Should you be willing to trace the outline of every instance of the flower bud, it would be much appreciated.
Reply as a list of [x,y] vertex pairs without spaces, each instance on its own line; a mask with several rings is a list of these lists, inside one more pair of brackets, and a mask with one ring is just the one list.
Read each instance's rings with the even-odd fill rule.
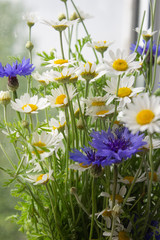
[[155,96],[160,96],[160,88],[156,89],[156,91],[154,93]]
[[58,17],[58,20],[61,21],[64,19],[66,19],[66,15],[62,13],[62,15],[61,13]]
[[29,122],[25,120],[23,120],[22,123],[23,128],[27,128],[27,130],[29,126]]
[[85,129],[84,128],[83,122],[81,118],[80,118],[77,123],[77,128],[81,130]]
[[157,64],[160,65],[160,55],[157,59]]
[[0,91],[0,103],[6,106],[6,105],[10,103],[11,97],[9,91]]
[[34,47],[34,46],[31,41],[27,41],[26,46],[25,47],[29,50],[31,51]]
[[79,18],[76,12],[72,12],[74,13],[70,16],[70,20],[72,21],[75,20]]
[[27,24],[30,28],[34,26],[35,23],[33,22],[29,22],[28,20]]
[[113,207],[112,212],[112,216],[118,216],[120,214],[121,210],[121,206],[117,204]]
[[95,178],[97,178],[101,176],[102,176],[103,172],[102,167],[97,165],[93,165],[90,170],[91,175]]
[[77,189],[74,187],[73,186],[70,190],[70,194],[74,195],[77,194]]
[[15,76],[10,76],[12,77],[8,77],[8,86],[9,90],[14,91],[19,87],[19,83],[17,77]]

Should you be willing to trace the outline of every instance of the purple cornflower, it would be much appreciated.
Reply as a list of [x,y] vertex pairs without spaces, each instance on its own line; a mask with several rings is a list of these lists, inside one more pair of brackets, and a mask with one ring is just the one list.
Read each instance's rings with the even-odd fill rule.
[[154,239],[159,240],[160,240],[160,236],[159,223],[158,221],[152,220],[151,222],[151,226],[148,230],[145,236],[145,240],[149,240],[153,239],[153,235],[154,237]]
[[36,68],[32,66],[34,65],[30,63],[30,59],[25,59],[25,56],[22,60],[22,63],[18,63],[18,61],[14,62],[12,66],[11,65],[7,63],[5,67],[4,68],[4,76],[12,78],[10,77],[16,77],[17,75],[24,76],[30,75],[34,70]]
[[86,147],[82,148],[84,154],[78,150],[76,148],[71,154],[70,152],[70,157],[71,159],[80,163],[83,163],[83,165],[91,165],[89,164],[101,166],[103,167],[108,165],[121,163],[122,161],[132,157],[132,155],[136,154],[142,146],[146,144],[143,140],[143,134],[139,135],[139,133],[133,134],[126,128],[123,127],[112,132],[111,132],[110,128],[107,132],[103,131],[99,132],[93,131],[91,134],[92,140],[91,144],[90,142],[91,147]]
[[30,75],[34,70],[36,68],[32,66],[34,65],[30,63],[30,59],[25,59],[25,56],[22,60],[22,63],[18,63],[18,61],[14,62],[11,67],[11,65],[7,63],[6,66],[3,67],[1,63],[0,64],[0,77],[4,77],[4,76],[8,77],[8,86],[10,90],[14,91],[18,88],[19,84],[17,77],[17,75],[21,76],[25,76]]
[[94,131],[91,133],[92,141],[90,144],[93,148],[97,149],[97,150],[96,154],[106,158],[104,162],[103,161],[103,165],[108,165],[121,163],[122,161],[132,157],[132,155],[136,154],[139,150],[145,143],[143,140],[144,136],[143,134],[139,135],[139,133],[133,134],[128,130],[129,129],[124,127],[122,128],[117,128],[113,131],[110,130],[110,129],[106,132],[102,130],[103,131],[99,132]]
[[[145,40],[143,40],[143,46],[141,46],[139,45],[137,49],[137,52],[141,55],[142,55],[145,45]],[[156,42],[153,42],[152,51],[153,56],[155,56],[157,47],[155,43]],[[144,54],[146,54],[149,49],[151,41],[149,40],[146,45],[145,51]],[[133,53],[136,47],[136,44],[131,44],[131,47],[130,49]],[[158,57],[160,54],[160,44],[158,47]]]

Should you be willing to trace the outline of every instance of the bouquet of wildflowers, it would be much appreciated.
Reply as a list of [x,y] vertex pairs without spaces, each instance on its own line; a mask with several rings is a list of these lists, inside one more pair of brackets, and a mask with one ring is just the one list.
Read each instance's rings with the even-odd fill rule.
[[[38,20],[34,14],[25,15],[29,31],[29,38],[26,45],[30,57],[14,61],[12,65],[8,64],[4,66],[0,63],[0,78],[8,77],[8,91],[0,91],[0,101],[4,110],[4,121],[0,124],[2,133],[6,135],[10,142],[14,157],[10,157],[5,147],[1,143],[0,146],[6,158],[9,162],[10,168],[0,168],[10,176],[7,184],[12,184],[11,194],[20,199],[16,206],[18,213],[10,218],[20,225],[20,230],[26,234],[28,240],[103,240],[160,239],[160,203],[159,199],[160,195],[160,161],[159,157],[160,151],[160,90],[153,92],[160,53],[159,40],[155,43],[152,36],[157,33],[153,30],[154,24],[153,20],[149,30],[143,30],[143,21],[140,29],[136,29],[138,36],[137,43],[131,46],[132,53],[128,55],[119,49],[114,53],[110,48],[111,42],[101,41],[93,41],[89,35],[85,23],[85,18],[89,17],[76,7],[72,0],[75,11],[70,18],[66,0],[62,0],[66,8],[67,17],[61,14],[58,21],[52,20],[41,20],[42,23],[48,25],[52,31],[56,30],[60,37],[61,56],[56,56],[56,52],[52,51],[48,54],[46,52],[38,53],[42,61],[41,73],[32,62],[32,52],[34,48],[31,38],[31,32],[32,28]],[[83,25],[87,35],[82,39],[77,39],[73,47],[73,39],[74,28],[78,29],[79,24]],[[82,52],[88,46],[95,56],[95,62],[86,59]],[[144,76],[144,87],[136,87],[139,76]],[[27,88],[20,94],[18,87],[27,81]],[[154,18],[156,0],[151,10],[152,21]],[[68,48],[63,48],[64,40],[66,40]],[[106,50],[109,54],[109,58],[105,58]],[[140,38],[144,38],[141,46]],[[8,116],[10,111],[13,117]]]

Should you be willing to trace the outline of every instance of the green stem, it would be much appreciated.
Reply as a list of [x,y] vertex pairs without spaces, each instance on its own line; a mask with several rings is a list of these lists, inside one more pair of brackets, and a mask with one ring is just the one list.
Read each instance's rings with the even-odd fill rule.
[[13,162],[12,161],[3,147],[1,143],[0,145],[1,149],[3,152],[5,156],[13,168],[16,169],[16,168]]
[[62,31],[58,32],[60,33],[60,44],[61,48],[62,58],[65,59],[63,47],[62,35]]
[[115,198],[116,194],[117,182],[118,172],[118,168],[116,164],[114,164],[113,180],[113,184],[112,199],[112,210],[115,205]]
[[[14,91],[13,92],[13,100],[16,101],[14,100],[18,98],[16,90]],[[16,112],[20,121],[22,121],[22,119],[20,114],[17,110]]]
[[92,240],[93,230],[94,224],[95,210],[95,179],[93,176],[92,183],[92,213],[91,224],[90,233],[89,240]]
[[[86,33],[88,37],[90,42],[92,42],[90,38],[90,36],[87,29],[81,16],[76,6],[73,1],[74,0],[71,0],[72,3],[81,21]],[[94,49],[93,50],[94,54],[96,58],[97,64],[99,61],[98,57]]]

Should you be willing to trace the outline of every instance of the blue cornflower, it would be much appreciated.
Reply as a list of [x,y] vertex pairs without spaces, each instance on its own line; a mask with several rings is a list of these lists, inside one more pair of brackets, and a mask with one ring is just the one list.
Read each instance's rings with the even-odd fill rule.
[[1,63],[0,64],[0,77],[2,77],[3,79],[4,75],[4,69]]
[[92,139],[93,138],[91,143],[89,144],[95,149],[97,149],[96,155],[100,156],[105,158],[102,163],[102,166],[121,163],[122,161],[132,157],[132,155],[136,154],[143,145],[146,144],[143,140],[144,136],[143,134],[139,135],[139,133],[133,134],[128,130],[129,129],[124,127],[122,128],[116,128],[113,132],[109,129],[107,132],[103,131],[99,132],[93,131],[91,135]]
[[34,65],[32,64],[30,64],[30,59],[25,59],[25,56],[22,60],[22,63],[18,63],[18,61],[14,62],[12,66],[11,65],[7,63],[5,67],[4,68],[4,76],[12,78],[10,77],[16,77],[17,75],[24,76],[30,75],[34,70],[36,68],[32,66]]
[[101,157],[101,156],[96,154],[96,151],[92,149],[89,147],[83,147],[85,148],[80,148],[83,150],[84,154],[78,150],[76,149],[72,150],[74,151],[70,153],[70,159],[73,159],[71,160],[76,161],[83,164],[84,166],[86,165],[90,166],[88,165],[97,165],[99,166],[103,164],[101,164],[105,159],[105,157]]
[[71,159],[80,163],[83,163],[83,165],[96,165],[104,167],[105,166],[113,164],[117,164],[122,162],[122,160],[125,160],[138,152],[141,147],[146,144],[143,140],[144,135],[143,134],[139,135],[139,133],[135,134],[130,133],[130,131],[126,128],[119,128],[121,129],[117,129],[113,132],[111,132],[110,128],[107,132],[103,131],[99,132],[93,131],[91,134],[92,140],[91,144],[90,142],[91,147],[86,147],[82,148],[82,149],[84,153],[83,153],[76,149],[75,148],[71,154],[70,152],[70,157]]
[[[145,42],[143,39],[143,46],[138,45],[140,46],[138,46],[137,51],[141,56],[142,54],[145,46]],[[153,56],[155,56],[157,47],[154,41],[153,43],[152,52]],[[144,54],[146,54],[150,46],[150,42],[152,41],[149,40],[146,45],[145,51]],[[133,53],[136,47],[136,44],[131,44],[131,47],[130,49]],[[160,56],[160,44],[158,47],[158,56]]]
[[160,236],[159,223],[158,221],[152,220],[151,222],[151,226],[148,230],[145,236],[145,240],[149,240],[153,239],[153,235],[154,237],[154,239],[159,240],[160,240]]

